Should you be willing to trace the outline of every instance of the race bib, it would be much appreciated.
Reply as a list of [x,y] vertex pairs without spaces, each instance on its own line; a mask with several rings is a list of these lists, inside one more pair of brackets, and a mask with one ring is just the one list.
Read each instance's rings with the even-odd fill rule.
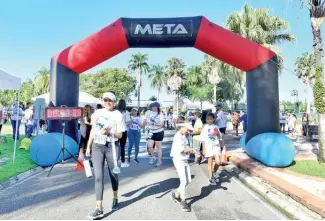
[[98,133],[95,133],[94,138],[94,143],[105,145],[107,140],[107,135],[102,135]]

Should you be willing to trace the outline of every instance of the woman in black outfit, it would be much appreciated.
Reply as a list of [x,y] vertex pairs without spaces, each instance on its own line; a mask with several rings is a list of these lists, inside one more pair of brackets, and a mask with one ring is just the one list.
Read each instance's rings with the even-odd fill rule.
[[118,103],[117,108],[121,113],[123,115],[123,119],[124,127],[125,131],[123,132],[122,137],[118,140],[120,147],[120,152],[119,157],[121,160],[121,167],[127,167],[130,165],[126,162],[125,161],[125,149],[127,137],[127,127],[131,120],[130,115],[130,114],[126,109],[126,104],[125,100],[121,99]]
[[85,152],[87,146],[87,143],[89,138],[91,127],[90,120],[90,116],[91,106],[89,105],[85,105],[84,110],[83,118],[80,122],[80,128],[81,136],[79,144],[79,152],[81,148],[82,149],[82,153],[86,153]]

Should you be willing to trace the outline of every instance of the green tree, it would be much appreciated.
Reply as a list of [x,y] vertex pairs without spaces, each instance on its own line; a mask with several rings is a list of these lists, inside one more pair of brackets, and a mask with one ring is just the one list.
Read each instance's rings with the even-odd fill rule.
[[137,53],[137,54],[132,55],[130,60],[129,63],[129,69],[133,71],[136,71],[138,75],[138,84],[137,88],[138,102],[138,107],[140,110],[140,91],[142,84],[142,74],[146,74],[146,73],[150,72],[150,68],[148,62],[148,55],[146,54]]
[[149,102],[150,101],[154,102],[157,101],[157,98],[154,96],[153,96],[149,98]]
[[324,73],[323,74],[324,69],[324,65],[322,59],[324,54],[321,31],[321,26],[324,20],[325,16],[325,0],[298,0],[302,5],[307,8],[309,13],[312,31],[313,39],[314,54],[316,63],[315,81],[314,90],[314,94],[315,106],[318,113],[318,119],[319,123],[318,132],[318,136],[319,140],[318,143],[320,155],[319,160],[321,163],[325,163],[325,109],[324,105],[325,101]]
[[196,100],[200,101],[200,106],[202,111],[202,106],[204,101],[207,101],[212,102],[213,94],[213,87],[210,83],[210,85],[206,85],[205,87],[195,86],[194,85],[188,86],[188,90],[190,94],[190,96],[192,100]]
[[312,85],[313,80],[315,77],[316,60],[315,59],[314,54],[306,52],[301,55],[303,56],[298,57],[296,61],[296,67],[295,72],[299,79],[305,84],[306,84],[307,100],[307,113],[310,113],[310,107],[309,92]]
[[135,77],[129,75],[127,69],[110,68],[106,68],[98,71],[93,74],[84,74],[80,79],[80,90],[88,93],[96,97],[100,98],[104,92],[111,91],[109,90],[115,91],[118,99],[126,99],[130,94],[134,92],[136,85],[136,81]]
[[274,51],[278,55],[279,63],[279,72],[281,73],[283,65],[283,57],[280,52],[280,51],[276,46],[281,43],[286,42],[295,42],[295,36],[287,32],[289,25],[287,21],[284,20],[277,16],[270,15],[270,10],[266,8],[253,8],[249,5],[245,4],[240,12],[235,12],[231,13],[231,14],[226,22],[226,27],[232,31],[242,36],[259,44],[269,48]]
[[43,67],[37,72],[36,78],[35,76],[34,81],[34,91],[36,96],[41,95],[45,93],[48,93],[50,89],[50,72],[47,68]]
[[12,103],[18,99],[18,92],[14,90],[0,90],[0,103],[4,106],[8,106],[12,104]]
[[34,84],[32,80],[28,80],[28,81],[23,82],[21,88],[21,101],[26,104],[26,103],[31,101],[31,100],[34,95]]
[[163,86],[166,85],[166,73],[164,72],[164,68],[158,64],[159,65],[154,65],[151,71],[151,72],[148,77],[151,79],[150,86],[157,89],[157,97],[158,103],[160,99],[159,98],[160,93]]

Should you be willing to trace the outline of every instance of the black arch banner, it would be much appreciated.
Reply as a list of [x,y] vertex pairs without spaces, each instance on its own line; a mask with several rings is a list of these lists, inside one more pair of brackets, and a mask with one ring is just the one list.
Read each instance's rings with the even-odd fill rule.
[[[279,123],[279,103],[278,80],[277,58],[274,52],[240,36],[211,22],[203,16],[195,17],[165,18],[121,18],[99,31],[62,51],[52,58],[51,62],[50,97],[50,106],[66,105],[70,107],[78,106],[79,84],[79,74],[80,74],[129,48],[149,48],[186,47],[193,47],[218,59],[246,72],[247,83],[248,125],[246,141],[259,134],[266,132],[280,132]],[[68,135],[77,141],[77,121],[71,121],[66,125]],[[49,132],[61,132],[61,124],[56,121],[50,121]]]

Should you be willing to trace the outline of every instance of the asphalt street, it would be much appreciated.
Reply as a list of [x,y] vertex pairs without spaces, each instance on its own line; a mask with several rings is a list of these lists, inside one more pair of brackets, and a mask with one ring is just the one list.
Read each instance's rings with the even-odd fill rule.
[[[157,168],[148,164],[149,159],[146,153],[145,143],[141,142],[140,160],[139,164],[132,163],[130,167],[122,169],[120,176],[119,199],[121,209],[111,212],[112,194],[108,173],[105,169],[104,210],[106,214],[104,219],[160,219],[182,220],[211,219],[252,219],[275,220],[287,218],[242,184],[237,179],[221,168],[219,172],[219,183],[215,186],[210,186],[207,177],[207,164],[191,166],[192,182],[187,189],[188,200],[193,212],[183,212],[178,204],[170,199],[171,191],[179,186],[179,182],[176,172],[170,159],[169,154],[173,132],[166,132],[166,138],[163,146],[164,154],[163,167]],[[94,179],[86,177],[84,171],[78,172],[73,170],[75,162],[56,165],[49,178],[47,175],[48,169],[0,192],[0,219],[75,219],[86,219],[87,214],[95,209]]]

